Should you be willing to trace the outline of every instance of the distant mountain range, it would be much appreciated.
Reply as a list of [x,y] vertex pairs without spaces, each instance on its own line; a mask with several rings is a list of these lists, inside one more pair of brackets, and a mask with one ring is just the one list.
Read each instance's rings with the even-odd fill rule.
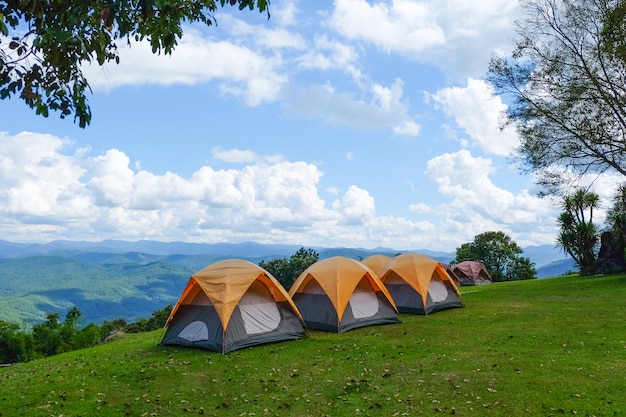
[[[58,312],[62,315],[73,306],[78,307],[87,323],[123,318],[130,321],[149,317],[152,312],[176,302],[189,277],[202,268],[216,261],[232,258],[245,259],[257,264],[261,261],[289,257],[303,246],[297,245],[238,243],[201,244],[195,243],[143,241],[134,242],[115,240],[96,242],[56,241],[40,244],[16,243],[0,240],[0,320],[21,323],[27,325],[44,320],[47,313]],[[573,262],[552,245],[525,247],[523,255],[528,257],[535,263],[539,277],[556,276],[575,269]],[[309,247],[318,253],[321,259],[337,256],[362,259],[373,254],[383,254],[394,256],[402,251],[386,248],[366,249]],[[443,263],[449,263],[456,255],[452,253],[423,249],[414,251],[431,257]]]

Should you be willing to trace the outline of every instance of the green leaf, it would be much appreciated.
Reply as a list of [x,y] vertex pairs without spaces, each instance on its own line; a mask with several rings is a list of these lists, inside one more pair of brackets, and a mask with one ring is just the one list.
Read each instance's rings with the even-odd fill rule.
[[8,28],[4,22],[4,16],[1,12],[0,14],[0,34],[4,36],[8,36]]

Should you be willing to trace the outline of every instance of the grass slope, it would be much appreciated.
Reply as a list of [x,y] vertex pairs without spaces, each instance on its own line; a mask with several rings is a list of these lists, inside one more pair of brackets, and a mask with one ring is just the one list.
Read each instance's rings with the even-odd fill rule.
[[308,339],[259,346],[224,355],[198,350],[157,347],[161,332],[132,335],[99,347],[0,369],[0,416],[170,416],[193,415],[228,416],[411,416],[424,415],[495,416],[515,417],[565,415],[598,416],[624,415],[626,408],[623,389],[626,385],[626,338],[624,334],[626,276],[568,277],[463,288],[466,307],[423,316],[402,315],[403,323],[357,329],[343,334],[312,332]]

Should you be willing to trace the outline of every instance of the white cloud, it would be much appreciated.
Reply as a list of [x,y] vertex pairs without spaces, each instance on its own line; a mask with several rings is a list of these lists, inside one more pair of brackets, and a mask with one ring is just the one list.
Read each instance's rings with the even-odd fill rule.
[[296,25],[298,21],[296,16],[298,11],[296,6],[296,2],[291,1],[287,1],[280,4],[280,6],[276,10],[272,9],[272,19],[276,20],[280,26],[285,27]]
[[[461,150],[454,153],[443,154],[428,161],[426,173],[437,185],[440,193],[451,198],[451,203],[436,207],[438,212],[446,216],[447,229],[466,238],[461,241],[470,241],[477,234],[492,230],[505,232],[520,244],[526,244],[536,239],[536,235],[541,235],[544,241],[553,239],[556,234],[556,219],[558,213],[553,201],[533,196],[525,189],[517,195],[494,185],[490,177],[496,173],[491,160],[472,156],[468,150]],[[532,233],[535,237],[531,239],[528,233]]]
[[351,185],[341,199],[333,201],[333,209],[342,216],[341,222],[345,224],[354,225],[364,224],[367,220],[373,218],[375,215],[375,205],[373,197],[365,190],[353,185]]
[[239,149],[224,150],[219,147],[216,147],[212,149],[213,158],[227,162],[239,163],[244,162],[252,162],[258,159],[257,155],[253,151],[249,150],[237,150]]
[[133,188],[134,173],[129,167],[129,158],[121,151],[114,149],[109,151],[104,155],[96,157],[91,160],[90,175],[90,179],[86,184],[89,190],[91,190],[95,199],[94,201],[95,205],[113,207],[117,206],[130,207],[130,199]]
[[135,43],[130,47],[119,45],[120,65],[88,66],[83,69],[94,91],[107,90],[125,85],[142,85],[146,84],[163,85],[181,84],[190,85],[216,80],[221,83],[222,92],[240,97],[247,105],[256,106],[263,102],[276,100],[280,93],[281,88],[287,81],[286,77],[278,72],[281,65],[280,58],[265,56],[244,46],[224,41],[215,42],[204,38],[191,28],[187,28],[185,34],[171,56],[166,56],[153,54],[147,42]]
[[518,0],[480,0],[469,2],[462,0],[419,0],[400,0],[367,2],[366,0],[337,0],[329,23],[332,28],[347,39],[370,43],[388,53],[395,53],[406,56],[417,61],[434,63],[458,79],[462,79],[468,76],[479,76],[483,74],[492,51],[506,47],[509,43],[513,17],[518,4]]
[[314,47],[304,53],[296,58],[300,68],[308,70],[328,70],[333,69],[356,73],[356,66],[358,58],[358,54],[354,47],[348,44],[342,43],[335,39],[330,39],[326,35],[314,37]]
[[278,158],[258,158],[239,169],[217,170],[207,166],[200,167],[188,179],[170,171],[160,175],[143,170],[136,172],[131,169],[132,160],[120,150],[111,149],[100,155],[91,156],[83,150],[68,154],[70,143],[50,135],[22,133],[14,136],[0,133],[0,234],[6,239],[18,241],[44,241],[56,239],[101,240],[110,238],[131,240],[148,239],[214,242],[219,241],[238,241],[277,242],[310,245],[371,247],[384,246],[407,248],[432,244],[434,226],[427,222],[414,222],[395,216],[377,216],[374,198],[364,189],[351,184],[343,194],[338,188],[330,190],[337,196],[329,209],[317,190],[322,173],[315,165],[303,161],[291,162]]
[[342,190],[338,187],[334,186],[335,187],[330,187],[326,188],[326,191],[330,194],[334,195],[338,195],[341,191]]
[[11,215],[22,216],[52,216],[63,213],[72,217],[82,217],[81,213],[86,205],[84,198],[76,194],[82,187],[79,180],[85,171],[81,165],[75,163],[73,157],[61,153],[71,142],[53,136],[25,132],[12,136],[0,131],[0,211]]
[[415,203],[417,204],[412,204],[409,206],[409,210],[416,213],[429,213],[433,211],[432,207],[428,206],[427,204],[421,203]]
[[394,133],[403,136],[417,136],[421,129],[420,125],[411,120],[406,120],[401,122],[393,128]]
[[294,3],[288,3],[280,6],[277,14],[272,12],[272,16],[270,20],[261,19],[263,20],[254,19],[255,23],[251,24],[241,19],[241,15],[220,14],[216,16],[220,27],[225,29],[228,34],[230,39],[235,39],[239,44],[244,42],[255,45],[255,50],[306,49],[306,40],[301,34],[296,31],[291,31],[286,28],[297,24],[297,9]]
[[484,152],[502,156],[510,156],[519,144],[519,139],[515,131],[512,127],[501,128],[501,119],[506,106],[498,96],[494,96],[492,85],[480,80],[468,79],[466,88],[450,87],[442,89],[435,93],[431,97],[447,116],[454,118],[456,124],[468,134],[474,144],[481,148]]
[[332,85],[318,86],[312,86],[308,89],[300,91],[294,98],[290,107],[294,112],[303,117],[320,117],[330,124],[340,126],[347,126],[360,129],[370,129],[393,128],[398,134],[409,135],[416,135],[419,131],[419,126],[408,116],[408,105],[403,96],[403,81],[396,78],[390,86],[385,86],[378,84],[371,85],[364,98],[356,97],[352,94],[337,92]]
[[402,0],[395,0],[390,3],[376,2],[371,4],[364,0],[337,0],[335,4],[335,9],[329,23],[335,30],[350,39],[361,39],[374,44],[387,51],[398,51],[408,53],[415,53],[445,43],[445,36],[441,28],[432,19],[433,11],[428,3]]

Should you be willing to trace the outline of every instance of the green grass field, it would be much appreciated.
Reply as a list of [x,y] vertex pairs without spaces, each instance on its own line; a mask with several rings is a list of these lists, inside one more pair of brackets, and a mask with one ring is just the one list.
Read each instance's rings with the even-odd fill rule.
[[221,416],[424,416],[448,415],[467,416],[626,416],[626,276],[566,277],[462,288],[466,308],[443,311],[427,316],[402,315],[400,324],[361,328],[340,335],[313,331],[307,339],[259,346],[223,355],[200,350],[157,347],[162,331],[128,336],[98,347],[0,369],[0,416],[173,416],[196,415]]

